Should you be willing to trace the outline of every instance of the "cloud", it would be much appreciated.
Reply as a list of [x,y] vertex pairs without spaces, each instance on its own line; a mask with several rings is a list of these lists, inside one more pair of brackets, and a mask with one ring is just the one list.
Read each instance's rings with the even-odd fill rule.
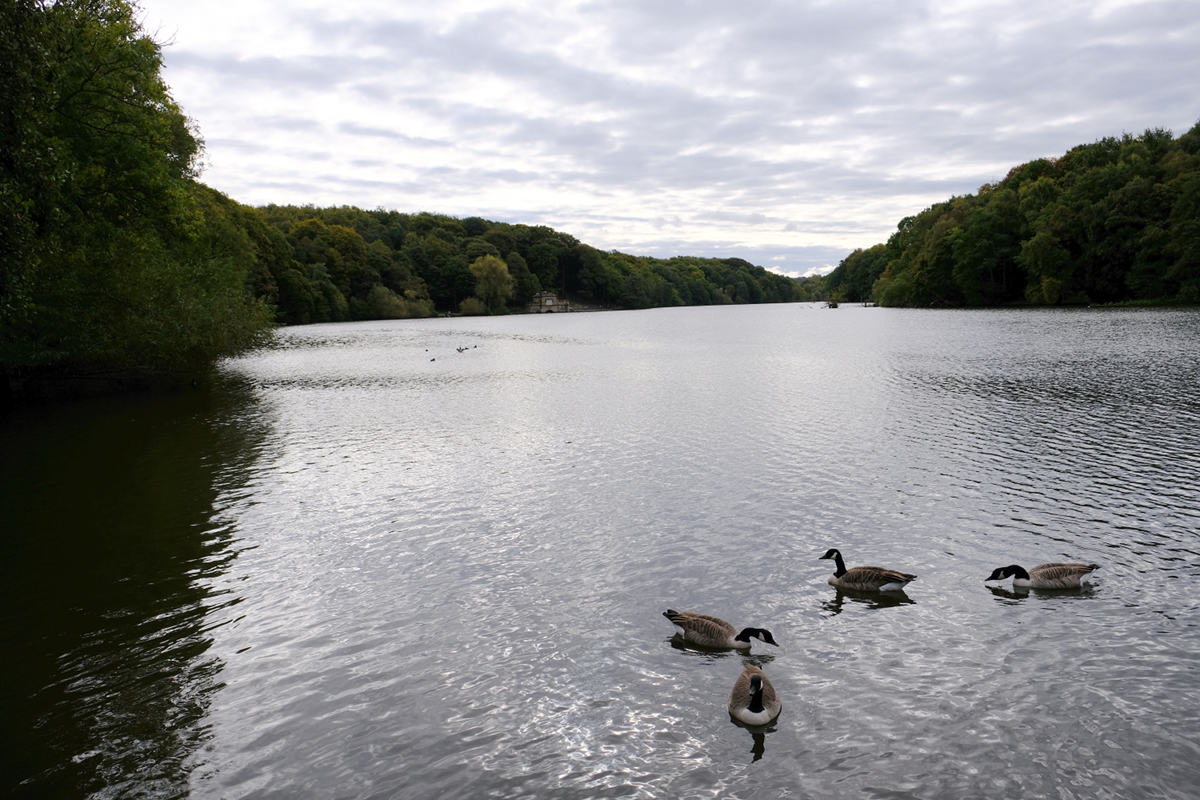
[[885,240],[901,217],[1003,177],[1012,166],[1109,135],[1167,126],[1180,135],[1200,118],[1200,21],[1190,0],[1126,2],[945,0],[937,2],[763,2],[735,7],[712,0],[681,5],[613,0],[547,3],[351,0],[334,5],[250,0],[219,14],[212,4],[145,0],[147,27],[175,39],[165,51],[166,75],[177,101],[198,122],[209,146],[206,182],[245,203],[355,204],[553,225],[596,247],[649,254],[735,255],[728,248],[770,259],[782,254],[830,267],[852,250]]

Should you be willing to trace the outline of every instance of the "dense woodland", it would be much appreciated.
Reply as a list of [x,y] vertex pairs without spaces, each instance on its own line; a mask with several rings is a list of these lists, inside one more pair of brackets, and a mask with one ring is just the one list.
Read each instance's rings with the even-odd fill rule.
[[999,183],[982,186],[977,194],[951,198],[901,222],[887,243],[851,253],[826,279],[826,289],[836,299],[913,307],[980,306],[1025,303],[1036,304],[1144,302],[1199,303],[1200,299],[1200,124],[1176,140],[1170,131],[1158,129],[1078,146],[1056,159],[1039,159],[1016,167]]
[[7,378],[47,370],[166,372],[203,364],[257,342],[273,321],[273,310],[247,290],[248,248],[238,206],[195,182],[202,144],[161,78],[161,47],[142,33],[132,6],[109,0],[0,0],[0,307],[0,364]]
[[[279,321],[289,323],[414,316],[461,311],[463,300],[493,294],[483,308],[492,313],[522,307],[539,291],[551,289],[593,306],[633,309],[665,306],[798,301],[807,297],[801,284],[742,260],[684,257],[658,259],[597,250],[549,227],[488,221],[474,216],[462,219],[428,213],[406,214],[395,211],[284,206],[269,206],[250,211],[259,244],[255,293],[277,309]],[[485,292],[474,264],[489,256],[498,261],[510,285],[507,292]]]
[[1200,126],[1178,139],[1161,129],[1078,147],[1059,158],[1029,162],[975,195],[954,198],[904,220],[887,243],[850,254],[829,277],[792,280],[737,258],[651,258],[598,250],[549,227],[349,207],[245,206],[198,182],[203,142],[162,81],[162,48],[139,27],[136,6],[126,0],[0,0],[0,363],[0,394],[28,377],[50,374],[174,374],[207,365],[259,343],[278,324],[429,316],[447,313],[497,314],[520,310],[537,291],[552,290],[590,307],[619,308],[836,299],[920,306],[1144,300],[1200,302]]
[[501,313],[520,308],[539,290],[555,290],[592,306],[618,308],[695,304],[781,302],[807,299],[805,286],[739,259],[647,258],[597,250],[548,227],[354,208],[246,207],[197,181],[204,146],[195,127],[173,100],[162,78],[162,48],[140,28],[135,4],[119,0],[0,0],[0,323],[0,365],[3,389],[27,376],[51,373],[171,373],[198,367],[257,344],[275,324],[428,316],[439,313]]

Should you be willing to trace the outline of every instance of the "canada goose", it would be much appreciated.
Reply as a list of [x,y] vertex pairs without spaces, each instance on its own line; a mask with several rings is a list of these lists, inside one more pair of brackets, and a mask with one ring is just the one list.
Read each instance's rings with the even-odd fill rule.
[[752,637],[771,645],[778,646],[770,632],[765,629],[749,627],[742,629],[740,633],[729,623],[716,617],[689,612],[680,612],[670,609],[662,614],[673,623],[683,629],[684,640],[703,646],[721,648],[750,649]]
[[894,591],[903,590],[906,585],[918,577],[915,575],[873,566],[857,566],[847,571],[840,550],[830,548],[820,559],[834,559],[837,570],[828,579],[829,584],[840,589],[863,591]]
[[985,581],[1002,580],[1013,576],[1013,586],[1047,589],[1062,589],[1079,588],[1083,580],[1100,566],[1096,564],[1070,563],[1049,563],[1036,566],[1027,571],[1019,565],[1012,565],[996,569]]
[[769,680],[758,666],[746,665],[733,687],[728,702],[728,711],[736,719],[748,725],[764,725],[775,719],[780,713],[782,704]]

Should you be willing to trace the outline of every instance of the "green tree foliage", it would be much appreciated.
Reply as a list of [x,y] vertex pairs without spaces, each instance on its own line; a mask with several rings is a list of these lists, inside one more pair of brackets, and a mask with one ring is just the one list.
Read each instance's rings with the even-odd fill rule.
[[1026,296],[1029,301],[1038,304],[1056,304],[1066,297],[1074,267],[1070,255],[1053,234],[1043,231],[1022,243],[1018,263],[1024,267],[1027,277]]
[[514,282],[505,261],[492,255],[483,255],[472,262],[469,268],[476,280],[475,295],[486,304],[489,312],[494,313],[512,296]]
[[[376,317],[372,304],[364,302],[377,281],[401,296],[423,298],[445,312],[459,311],[464,300],[476,295],[494,312],[508,301],[523,305],[543,289],[563,292],[584,302],[619,308],[732,303],[791,302],[810,298],[811,292],[795,281],[739,259],[709,259],[690,257],[658,259],[597,250],[549,227],[495,222],[472,216],[462,220],[426,212],[410,215],[380,210],[366,211],[350,207],[269,206],[259,209],[262,219],[286,237],[293,251],[290,269],[278,263],[273,270],[279,297],[267,299],[278,307],[281,322],[303,322]],[[511,285],[510,295],[484,294],[475,266],[483,258],[498,275],[503,266]],[[360,246],[349,234],[355,232],[386,268],[369,261],[364,270]],[[344,316],[337,316],[337,307],[320,299],[332,295],[331,287],[347,299]]]
[[[522,304],[542,289],[551,289],[606,306],[632,308],[687,304],[789,302],[806,296],[799,284],[738,259],[648,258],[602,252],[552,228],[354,207],[243,206],[196,181],[202,142],[162,81],[161,47],[141,30],[131,0],[0,0],[0,311],[0,367],[8,376],[33,370],[156,371],[197,367],[255,344],[273,324],[423,316],[456,309],[477,290],[494,312],[510,300]],[[1160,251],[1175,259],[1179,276],[1196,273],[1194,246],[1174,235],[1179,226],[1162,230]],[[1195,191],[1181,181],[1179,192],[1194,199]]]
[[488,307],[483,301],[476,297],[472,296],[464,299],[459,305],[459,313],[463,316],[482,316],[489,313]]
[[275,308],[278,322],[298,324],[356,319],[383,319],[425,317],[435,313],[426,282],[416,275],[405,249],[412,220],[407,215],[385,210],[366,211],[350,206],[324,208],[271,205],[249,211],[255,215],[254,230],[266,229],[263,252],[269,254],[270,271],[276,283],[276,292],[263,291],[259,294]]
[[[1169,131],[1154,128],[1136,137],[1127,134],[1074,148],[1058,159],[1040,159],[1014,168],[1001,183],[983,186],[978,193],[940,203],[902,221],[886,245],[884,266],[870,287],[870,296],[882,305],[920,306],[991,305],[1018,302],[1041,304],[1145,301],[1200,302],[1200,124],[1176,140]],[[849,297],[862,289],[857,279],[880,266],[873,249],[852,253],[829,277],[830,288],[842,286]]]
[[161,47],[139,29],[135,6],[121,0],[4,0],[0,5],[0,91],[0,227],[0,364],[6,372],[119,370],[149,372],[196,367],[255,343],[270,321],[269,309],[251,295],[254,281],[244,260],[252,248],[224,203],[193,181],[202,144],[161,80]]
[[540,281],[530,271],[524,258],[517,251],[512,251],[504,258],[514,282],[514,299],[521,304],[526,303],[542,290]]
[[794,279],[799,295],[799,300],[803,302],[813,302],[830,299],[830,291],[827,287],[827,275],[809,275]]
[[885,245],[879,244],[866,250],[857,249],[844,259],[825,279],[824,288],[829,293],[840,292],[840,298],[847,302],[865,302],[870,300],[872,287],[882,274],[887,265],[887,253]]

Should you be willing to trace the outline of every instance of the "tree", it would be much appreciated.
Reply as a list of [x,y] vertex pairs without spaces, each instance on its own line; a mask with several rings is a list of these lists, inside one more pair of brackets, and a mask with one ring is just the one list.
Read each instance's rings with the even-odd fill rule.
[[544,240],[530,247],[525,257],[530,271],[536,276],[543,287],[561,287],[562,283],[559,268],[559,255],[562,250],[558,243],[552,240]]
[[491,255],[486,255],[478,258],[470,264],[470,270],[476,280],[476,294],[487,306],[489,311],[493,311],[511,297],[513,292],[513,280],[509,273],[507,264],[501,259]]
[[211,246],[223,227],[221,215],[200,196],[196,176],[202,143],[161,80],[161,47],[141,31],[133,4],[120,0],[8,0],[0,5],[5,100],[0,106],[0,217],[8,239],[0,249],[0,365],[6,370],[109,370],[158,371],[201,366],[254,343],[270,322],[269,309],[251,297],[243,247],[225,251]]
[[527,302],[542,290],[540,282],[536,276],[531,273],[523,257],[518,252],[512,251],[504,259],[514,280],[514,296],[517,301],[523,303]]
[[1057,239],[1049,233],[1043,232],[1022,244],[1021,252],[1017,259],[1025,269],[1028,276],[1026,295],[1030,302],[1038,304],[1055,304],[1067,298],[1070,290],[1073,276],[1073,265],[1070,255]]
[[[978,195],[954,198],[901,221],[887,244],[887,267],[871,291],[880,304],[912,305],[995,304],[1025,299],[1031,303],[1157,301],[1194,302],[1200,294],[1200,253],[1195,244],[1200,223],[1194,188],[1200,184],[1200,128],[1199,124],[1177,140],[1165,129],[1149,129],[1138,137],[1126,134],[1073,148],[1059,159],[1040,159],[1014,168],[1000,184],[982,186]],[[832,284],[845,280],[842,267],[830,276]],[[857,261],[852,253],[845,266]]]
[[[665,260],[596,250],[546,226],[511,225],[472,217],[460,220],[429,213],[407,215],[379,210],[366,212],[351,207],[267,206],[257,210],[272,227],[287,234],[294,244],[293,267],[305,266],[308,284],[335,303],[341,286],[349,291],[349,312],[356,318],[376,315],[379,308],[390,307],[372,287],[365,295],[361,287],[377,278],[397,296],[431,296],[441,310],[459,310],[480,283],[469,265],[485,256],[503,258],[513,285],[507,301],[524,303],[544,288],[555,287],[607,305],[642,307],[740,302],[792,302],[806,297],[809,287],[738,258],[718,259],[680,256]],[[361,245],[334,243],[332,230],[353,228],[367,244],[368,281],[360,285],[345,284],[345,266]],[[300,298],[294,269],[273,269],[282,320],[298,321],[283,309],[292,307],[284,297]],[[324,310],[315,306],[311,320],[323,319],[321,313],[337,313],[334,305],[326,301]],[[546,283],[530,268],[531,259],[538,262]],[[488,302],[496,312],[503,307],[494,297]]]
[[403,252],[404,256],[427,286],[429,293],[438,306],[450,310],[457,308],[460,299],[470,295],[475,281],[469,269],[469,263],[461,251],[456,240],[450,235],[450,227],[439,225],[433,215],[423,214],[418,217],[427,233],[411,233],[406,237]]
[[381,262],[371,258],[372,250],[355,229],[340,225],[328,225],[315,217],[299,223],[292,229],[289,239],[293,244],[296,260],[308,267],[311,276],[326,276],[331,285],[344,300],[352,318],[361,319],[373,317],[368,299],[373,288],[384,283],[381,275],[371,264]]
[[825,279],[824,287],[827,292],[842,292],[842,297],[849,302],[864,302],[870,299],[872,288],[887,266],[886,247],[882,244],[878,244],[867,250],[857,249],[844,259]]

